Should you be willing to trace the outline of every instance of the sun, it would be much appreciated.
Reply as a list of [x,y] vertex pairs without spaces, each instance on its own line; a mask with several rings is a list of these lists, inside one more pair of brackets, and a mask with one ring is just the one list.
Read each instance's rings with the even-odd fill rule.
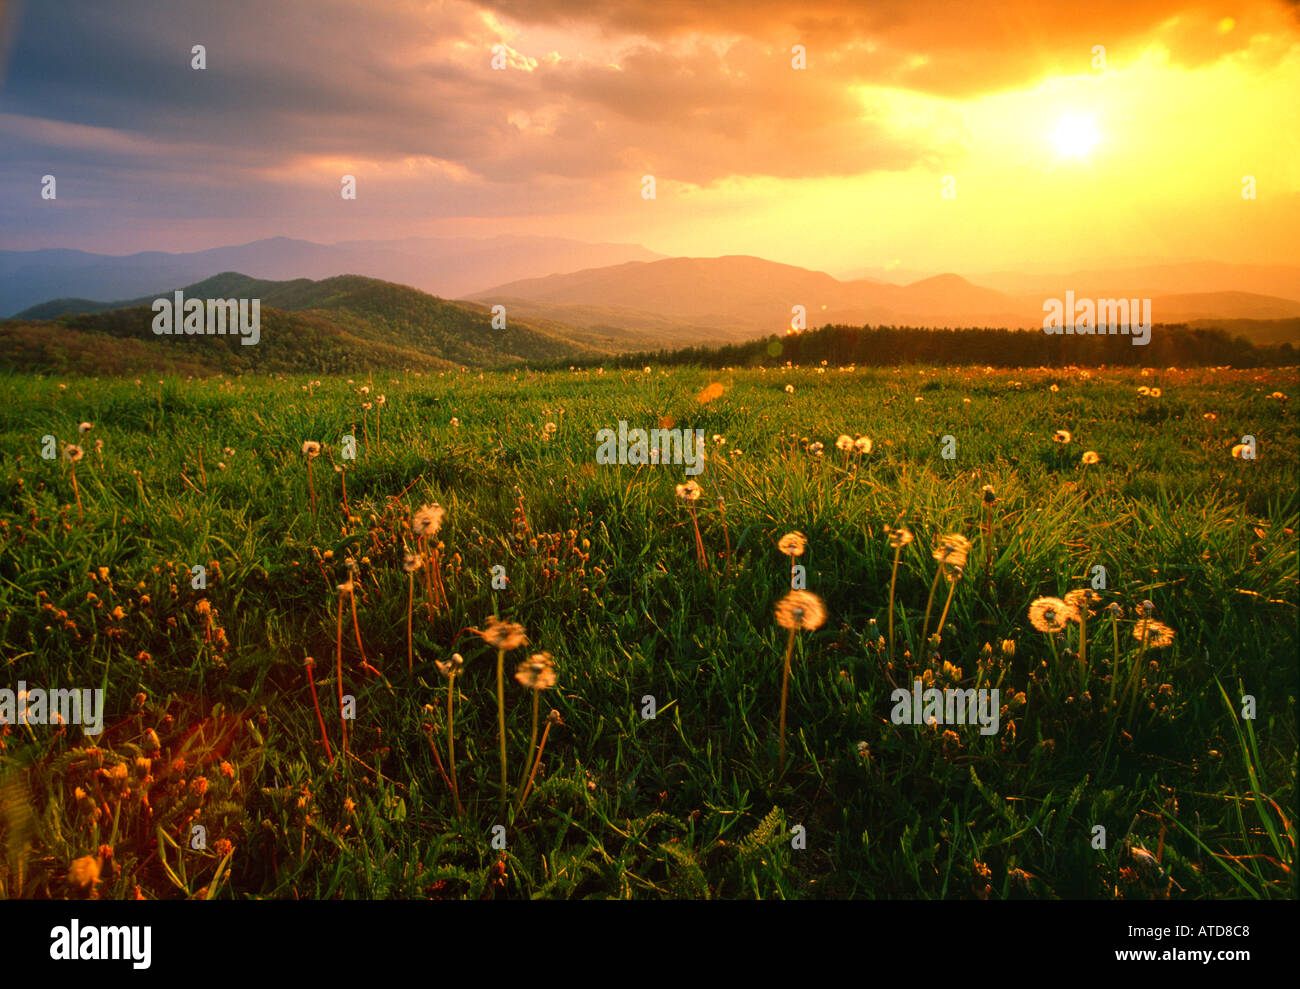
[[1052,141],[1060,157],[1084,158],[1101,141],[1093,118],[1077,115],[1067,115],[1061,118],[1051,136]]

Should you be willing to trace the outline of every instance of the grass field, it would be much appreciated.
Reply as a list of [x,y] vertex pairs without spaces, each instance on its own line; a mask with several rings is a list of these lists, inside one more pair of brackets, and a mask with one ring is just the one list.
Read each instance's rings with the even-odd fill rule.
[[[845,369],[831,368],[460,373],[343,378],[82,379],[8,377],[0,445],[0,688],[105,688],[108,715],[102,736],[31,723],[0,726],[0,894],[6,897],[156,897],[1271,898],[1295,896],[1298,468],[1297,371]],[[683,467],[598,465],[595,434],[618,423],[704,430],[710,451],[695,504],[677,497]],[[895,724],[891,692],[912,682],[1000,690],[1000,730]],[[777,541],[793,530],[806,536],[806,588],[825,602],[825,624],[791,635],[773,619],[792,574]],[[1029,623],[1031,602],[1092,586],[1106,570],[1083,652],[1078,621],[1049,636]],[[479,636],[493,615],[524,626],[530,644],[503,655],[509,809],[501,811],[496,650]],[[433,502],[445,509],[436,564],[406,574],[413,513]],[[558,685],[532,693],[514,681],[515,665],[537,650],[553,655]],[[941,581],[932,549],[954,532],[972,542],[960,579]],[[894,560],[886,526],[906,526],[916,538],[898,553],[892,658],[887,638]],[[1174,639],[1158,648],[1133,636],[1144,600]],[[522,811],[516,796],[531,769],[534,697],[547,742]],[[793,642],[783,771],[779,738],[783,660]],[[435,664],[465,658],[454,681],[453,760],[448,749],[448,681]],[[840,452],[839,435],[871,437],[870,454]],[[355,698],[345,754],[338,694]],[[1256,438],[1256,459],[1232,456],[1245,434]],[[76,464],[58,456],[69,442],[85,450]],[[357,459],[342,460],[342,437],[352,433]],[[57,459],[42,459],[43,436],[55,437]]]

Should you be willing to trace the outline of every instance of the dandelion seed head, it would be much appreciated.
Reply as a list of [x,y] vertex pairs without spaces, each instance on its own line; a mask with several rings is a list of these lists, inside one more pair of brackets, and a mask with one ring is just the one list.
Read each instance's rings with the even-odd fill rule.
[[1144,642],[1147,648],[1156,649],[1165,648],[1172,644],[1174,637],[1174,630],[1168,626],[1151,618],[1147,617],[1139,620],[1133,629],[1133,636],[1140,642]]
[[796,590],[786,595],[778,604],[775,611],[776,623],[783,628],[815,630],[825,622],[826,612],[823,601],[811,592]]
[[1040,597],[1032,602],[1028,611],[1029,620],[1035,629],[1045,634],[1054,634],[1065,629],[1073,614],[1073,609],[1060,598],[1052,597]]
[[463,657],[458,653],[454,653],[448,661],[435,661],[439,674],[445,677],[450,677],[458,673],[463,666],[464,662]]
[[529,644],[523,625],[500,620],[495,616],[491,616],[488,623],[488,627],[479,634],[490,645],[500,650],[508,651]]
[[914,539],[912,532],[908,529],[904,527],[893,529],[887,527],[889,547],[899,549],[911,543]]
[[783,536],[778,543],[778,549],[784,554],[791,557],[800,556],[805,552],[807,543],[806,537],[800,531],[793,531]]
[[416,536],[427,536],[431,537],[437,534],[445,516],[445,512],[438,503],[424,506],[412,517],[412,530]]
[[959,534],[954,533],[942,536],[938,546],[932,553],[933,558],[943,564],[947,564],[958,567],[964,567],[966,563],[971,544],[966,538]]
[[557,677],[553,664],[551,656],[547,651],[535,654],[519,664],[515,673],[516,680],[526,688],[540,691],[552,688],[557,683]]
[[1095,591],[1087,588],[1071,590],[1064,596],[1064,601],[1075,613],[1071,620],[1076,620],[1085,613],[1092,614],[1092,608],[1101,602],[1101,595]]
[[691,480],[683,484],[676,486],[676,495],[683,500],[689,502],[695,502],[701,497],[702,489],[696,481]]

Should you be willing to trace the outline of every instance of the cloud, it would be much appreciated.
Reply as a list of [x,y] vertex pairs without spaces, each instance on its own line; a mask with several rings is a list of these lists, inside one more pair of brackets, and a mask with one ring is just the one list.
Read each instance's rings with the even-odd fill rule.
[[[470,3],[362,5],[326,0],[305,7],[294,0],[234,0],[215,17],[204,4],[103,4],[70,0],[62,4],[27,8],[6,87],[7,134],[17,152],[0,174],[21,187],[28,165],[60,174],[90,172],[101,196],[127,203],[143,198],[134,182],[147,173],[154,206],[184,215],[250,212],[275,205],[291,212],[338,185],[328,167],[357,172],[376,207],[431,209],[441,215],[479,208],[493,196],[509,211],[530,212],[626,197],[646,171],[667,182],[707,185],[733,175],[804,177],[906,167],[937,153],[919,134],[893,134],[879,111],[850,94],[838,73],[792,71],[788,51],[750,41],[619,44],[616,62],[571,52],[528,51],[528,34]],[[189,65],[193,44],[205,45],[207,68],[198,72]],[[493,45],[504,45],[508,68],[491,67]],[[422,161],[453,163],[455,167],[422,168]]]
[[[1000,0],[995,4],[962,3],[949,0],[810,0],[796,4],[783,0],[717,0],[696,4],[668,4],[658,0],[602,0],[600,4],[574,5],[568,0],[482,0],[501,17],[532,25],[565,26],[590,24],[610,36],[636,36],[661,42],[699,34],[747,38],[785,48],[797,42],[809,47],[809,69],[828,62],[846,68],[853,82],[905,87],[943,97],[962,98],[1030,84],[1049,72],[1080,73],[1090,72],[1093,46],[1104,45],[1111,60],[1137,57],[1152,41],[1165,44],[1175,65],[1194,66],[1249,47],[1252,36],[1264,33],[1297,39],[1297,5],[1276,0],[1250,0],[1233,8],[1234,30],[1219,31],[1225,9],[1209,0],[1099,0],[1085,4],[1045,3],[1041,0]],[[850,59],[841,56],[870,44],[870,57]]]
[[[725,0],[696,4],[617,0],[581,7],[564,0],[449,0],[435,5],[411,0],[250,0],[101,3],[97,0],[53,0],[25,6],[8,66],[0,126],[0,219],[7,227],[121,223],[130,217],[313,219],[344,231],[356,218],[517,217],[614,212],[638,200],[641,175],[654,174],[661,186],[724,189],[737,180],[811,180],[947,167],[969,150],[959,114],[945,112],[951,100],[1035,84],[1049,73],[1090,74],[1093,45],[1104,45],[1115,67],[1159,47],[1174,64],[1195,65],[1233,57],[1263,68],[1296,44],[1296,19],[1290,6],[1255,0],[1233,10],[1231,27],[1206,0],[1105,0],[1084,6],[1020,0],[990,6],[933,1]],[[33,175],[59,175],[60,210],[46,209],[32,193]],[[339,177],[356,173],[360,198],[340,213]],[[793,44],[807,46],[807,69],[791,68]],[[189,67],[194,44],[206,46],[206,70]],[[493,45],[504,46],[507,68],[492,69]]]

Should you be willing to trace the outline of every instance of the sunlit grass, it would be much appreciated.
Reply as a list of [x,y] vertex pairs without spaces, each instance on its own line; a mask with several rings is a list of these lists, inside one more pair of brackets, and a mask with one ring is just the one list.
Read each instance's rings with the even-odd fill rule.
[[[1295,786],[1297,427],[1283,394],[1297,394],[1294,370],[1231,372],[900,370],[637,371],[355,376],[303,389],[300,380],[117,381],[9,379],[0,461],[0,685],[106,687],[109,729],[94,741],[44,725],[0,727],[0,890],[5,896],[436,897],[527,896],[1217,897],[1293,895]],[[684,512],[682,467],[597,465],[595,433],[624,419],[649,429],[666,420],[719,437]],[[912,682],[999,688],[1005,710],[998,735],[890,724],[890,690]],[[537,692],[504,678],[504,654],[474,633],[503,614],[559,659],[544,724]],[[807,540],[798,561],[828,617],[798,637],[772,620],[793,576],[776,544],[792,530]],[[1096,616],[1046,635],[1029,624],[1030,602],[1093,586],[1097,566],[1107,575]],[[88,420],[104,447],[75,465],[40,458],[42,436],[68,444]],[[956,532],[977,541],[944,593],[933,551]],[[1144,600],[1176,635],[1159,650],[1134,633]],[[809,449],[860,429],[874,441],[840,457]],[[314,483],[312,460],[347,466],[347,489]],[[434,539],[414,531],[411,518],[435,503],[446,514]],[[363,381],[386,401],[371,430],[357,393]],[[343,439],[361,419],[356,461],[342,460]],[[354,696],[355,722],[318,701]],[[1256,698],[1257,720],[1242,721],[1239,693]],[[1257,460],[1232,455],[1247,434],[1257,441]],[[421,575],[402,567],[412,549],[426,562]],[[790,847],[795,823],[807,829],[807,849]],[[1107,827],[1107,849],[1091,847],[1094,825]],[[1160,875],[1133,865],[1159,851]],[[206,827],[205,848],[190,848],[195,825]],[[303,437],[321,442],[304,467]]]

